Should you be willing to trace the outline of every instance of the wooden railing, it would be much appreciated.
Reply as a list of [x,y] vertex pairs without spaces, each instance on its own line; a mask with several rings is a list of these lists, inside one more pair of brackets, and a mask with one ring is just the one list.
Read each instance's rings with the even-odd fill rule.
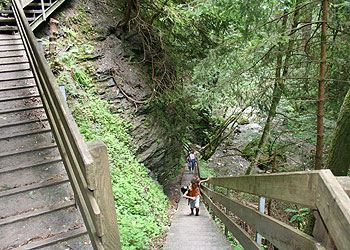
[[[50,5],[46,9],[44,0],[41,0],[41,14],[40,14],[34,18],[36,19],[30,23],[30,26],[32,30],[34,30],[52,14],[65,0],[50,0]],[[20,0],[20,1],[22,8],[23,8],[35,1],[33,0]]]
[[[212,178],[209,184],[215,186],[211,189],[207,187],[202,187],[201,192],[205,202],[208,204],[214,215],[218,217],[245,249],[263,249],[242,228],[229,217],[227,212],[229,211],[244,221],[279,249],[331,249],[346,250],[350,249],[350,200],[346,192],[350,191],[350,177],[334,177],[330,170],[257,175],[253,176],[223,177]],[[314,238],[276,219],[232,199],[221,193],[213,191],[219,187],[227,189],[227,195],[232,190],[239,191],[255,195],[297,204],[315,210],[316,221],[314,231]],[[220,207],[225,207],[227,211],[223,211]]]
[[106,146],[101,141],[96,141],[85,144],[74,121],[69,109],[66,104],[53,75],[39,47],[36,39],[27,21],[19,0],[12,0],[12,8],[17,21],[18,28],[23,41],[32,70],[40,92],[42,101],[46,111],[54,137],[64,163],[77,202],[84,220],[91,241],[95,250],[97,249],[116,250],[121,249],[115,208],[112,190]]

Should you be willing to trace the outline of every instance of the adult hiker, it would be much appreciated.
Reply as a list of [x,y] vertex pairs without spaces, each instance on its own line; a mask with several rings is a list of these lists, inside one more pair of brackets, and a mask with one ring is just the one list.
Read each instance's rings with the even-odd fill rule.
[[197,157],[193,149],[192,148],[189,154],[187,159],[189,164],[189,171],[192,172],[194,171],[195,163],[197,159]]

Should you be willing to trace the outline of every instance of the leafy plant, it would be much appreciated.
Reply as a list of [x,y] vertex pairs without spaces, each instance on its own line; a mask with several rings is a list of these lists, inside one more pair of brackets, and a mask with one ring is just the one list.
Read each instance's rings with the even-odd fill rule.
[[306,217],[310,212],[309,208],[305,208],[295,209],[288,208],[284,210],[289,213],[293,213],[294,214],[289,221],[291,222],[289,223],[297,222],[299,231],[300,230],[303,231],[306,225]]

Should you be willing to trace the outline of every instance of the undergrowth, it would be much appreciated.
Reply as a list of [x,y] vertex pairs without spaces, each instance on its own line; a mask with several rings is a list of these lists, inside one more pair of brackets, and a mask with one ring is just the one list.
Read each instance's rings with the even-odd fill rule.
[[[148,176],[145,166],[137,162],[131,151],[130,138],[128,131],[132,125],[121,118],[116,114],[111,113],[112,105],[105,100],[101,100],[95,87],[95,83],[89,73],[93,67],[87,63],[82,64],[81,58],[88,58],[93,49],[90,41],[83,38],[78,26],[62,27],[63,33],[58,43],[60,48],[58,55],[51,59],[50,64],[57,77],[57,83],[65,85],[68,95],[68,103],[81,133],[86,141],[101,140],[107,145],[110,165],[113,191],[117,213],[119,230],[121,239],[122,249],[149,249],[152,239],[162,236],[165,229],[168,224],[168,201],[160,186]],[[85,18],[81,16],[80,20]]]

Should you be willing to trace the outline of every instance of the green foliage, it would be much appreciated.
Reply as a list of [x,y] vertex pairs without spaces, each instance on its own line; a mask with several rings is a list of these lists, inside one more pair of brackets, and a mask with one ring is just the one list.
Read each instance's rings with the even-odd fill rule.
[[289,213],[293,213],[294,215],[291,217],[290,222],[290,223],[297,222],[298,224],[298,230],[299,228],[302,232],[305,228],[306,224],[306,216],[310,213],[310,209],[308,208],[301,208],[297,210],[295,209],[288,208],[284,210]]
[[88,63],[81,63],[81,59],[86,57],[94,51],[90,40],[85,40],[77,27],[68,28],[63,28],[65,40],[60,42],[60,47],[69,46],[69,50],[61,51],[56,57],[56,62],[50,62],[57,75],[57,83],[65,85],[68,95],[68,101],[71,107],[74,118],[85,141],[101,140],[107,145],[110,164],[111,177],[122,247],[124,249],[145,249],[151,244],[151,240],[162,235],[168,222],[168,216],[167,212],[168,204],[167,198],[162,191],[161,187],[148,176],[146,167],[142,164],[138,163],[131,151],[130,137],[128,131],[132,125],[119,117],[117,114],[111,113],[113,106],[105,100],[101,100],[95,87],[95,83],[88,72],[93,68]]
[[0,10],[4,10],[9,9],[9,6],[10,0],[0,0]]
[[209,168],[209,164],[205,161],[201,159],[199,160],[200,162],[200,168],[201,178],[204,178],[205,179],[209,177],[215,177],[216,175],[213,169]]

